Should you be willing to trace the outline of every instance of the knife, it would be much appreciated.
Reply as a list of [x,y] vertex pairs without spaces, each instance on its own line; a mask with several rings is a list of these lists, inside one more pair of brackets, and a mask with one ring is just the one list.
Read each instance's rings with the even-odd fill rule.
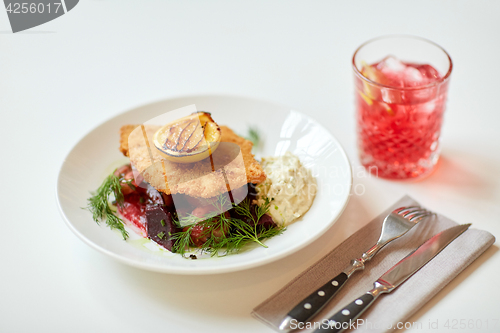
[[365,269],[365,263],[369,261],[384,247],[388,244],[404,235],[424,218],[435,214],[418,206],[407,206],[398,208],[389,213],[385,218],[382,225],[382,229],[378,241],[371,248],[364,252],[361,256],[351,261],[350,265],[334,278],[330,280],[303,299],[290,310],[282,321],[279,327],[280,331],[287,332],[291,330],[294,322],[298,322],[305,323],[315,316],[339,291],[346,283],[354,272]]
[[456,226],[445,230],[437,234],[425,242],[382,275],[374,284],[374,288],[366,293],[357,298],[334,315],[327,321],[328,325],[323,325],[318,329],[313,333],[328,332],[334,332],[339,333],[344,331],[345,329],[355,327],[353,324],[358,317],[383,293],[389,293],[400,285],[427,263],[431,260],[457,237],[469,228],[470,224]]

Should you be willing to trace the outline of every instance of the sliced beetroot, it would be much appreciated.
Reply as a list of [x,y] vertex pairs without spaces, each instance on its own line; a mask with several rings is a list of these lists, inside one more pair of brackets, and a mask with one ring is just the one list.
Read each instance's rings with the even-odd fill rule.
[[146,183],[142,183],[143,187],[134,187],[134,191],[127,193],[123,192],[123,186],[122,191],[124,195],[124,200],[123,204],[118,206],[117,208],[120,213],[125,219],[125,223],[143,236],[146,236],[146,207],[152,205],[163,205],[163,199],[160,193],[148,184]]
[[176,227],[176,226],[172,220],[172,216],[170,212],[168,212],[166,208],[161,206],[150,206],[148,205],[146,209],[146,216],[147,222],[146,226],[148,238],[152,240],[170,251],[171,251],[175,241],[172,239],[172,235],[178,232],[182,231],[182,229]]
[[262,215],[257,224],[262,226],[266,229],[269,229],[275,227],[276,225],[276,224],[270,215],[266,214]]

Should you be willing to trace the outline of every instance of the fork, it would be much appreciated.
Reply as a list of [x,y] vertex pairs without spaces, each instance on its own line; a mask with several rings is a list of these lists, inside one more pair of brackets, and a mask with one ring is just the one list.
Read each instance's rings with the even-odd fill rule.
[[283,331],[290,331],[290,324],[308,321],[324,307],[342,287],[353,273],[359,270],[363,270],[366,262],[370,260],[385,246],[392,241],[404,235],[420,221],[424,218],[435,214],[418,206],[410,206],[408,207],[400,207],[391,212],[383,221],[382,230],[377,243],[361,255],[361,257],[351,261],[350,265],[338,275],[298,303],[287,315],[280,324],[279,329]]

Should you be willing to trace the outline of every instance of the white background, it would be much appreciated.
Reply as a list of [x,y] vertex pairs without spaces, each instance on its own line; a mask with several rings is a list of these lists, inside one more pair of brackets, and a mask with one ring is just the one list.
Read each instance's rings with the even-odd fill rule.
[[[6,12],[0,8],[0,36],[1,190],[0,275],[0,332],[272,332],[250,316],[250,310],[406,193],[424,205],[458,221],[500,236],[500,36],[500,2],[490,1],[196,1],[131,1],[85,0],[61,18],[27,31],[12,35]],[[85,245],[66,227],[57,209],[54,190],[59,167],[70,150],[84,134],[105,120],[135,106],[170,97],[210,93],[242,95],[283,103],[310,115],[330,130],[345,148],[353,164],[354,184],[365,190],[363,195],[353,195],[344,215],[324,236],[304,250],[271,264],[246,271],[210,276],[176,276],[143,271],[118,263]],[[455,61],[442,139],[442,159],[436,172],[427,179],[414,183],[389,181],[368,177],[360,169],[355,147],[354,98],[350,59],[357,46],[370,38],[393,33],[413,34],[427,38],[445,47]],[[500,255],[495,244],[409,320],[422,322],[424,328],[414,332],[437,332],[426,328],[429,321],[439,321],[441,327],[447,319],[482,321],[483,328],[464,332],[500,332],[500,323],[492,330],[493,320],[499,320]],[[490,330],[484,329],[488,319]]]

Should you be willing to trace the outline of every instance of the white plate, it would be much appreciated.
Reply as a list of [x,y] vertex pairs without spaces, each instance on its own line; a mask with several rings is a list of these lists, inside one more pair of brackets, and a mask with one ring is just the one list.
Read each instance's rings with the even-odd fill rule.
[[[347,204],[352,184],[351,168],[346,154],[336,139],[323,127],[307,116],[284,106],[247,98],[224,96],[192,96],[166,100],[136,108],[110,119],[86,135],[69,153],[60,170],[57,186],[57,197],[60,210],[69,228],[88,245],[122,262],[139,268],[177,274],[211,274],[246,269],[274,261],[301,249],[323,234],[339,217]],[[99,226],[93,221],[90,212],[84,209],[90,191],[94,191],[113,169],[127,161],[118,150],[119,128],[126,124],[139,124],[166,112],[193,104],[200,110],[209,111],[219,124],[230,126],[237,133],[245,134],[250,126],[257,126],[263,136],[264,144],[258,156],[280,155],[288,150],[299,156],[305,166],[312,169],[318,183],[318,193],[312,206],[302,219],[290,225],[284,233],[265,242],[268,248],[256,246],[237,254],[216,258],[190,260],[164,250],[160,251],[149,241],[145,241],[136,236],[125,242],[118,232],[110,230],[103,221]]]

